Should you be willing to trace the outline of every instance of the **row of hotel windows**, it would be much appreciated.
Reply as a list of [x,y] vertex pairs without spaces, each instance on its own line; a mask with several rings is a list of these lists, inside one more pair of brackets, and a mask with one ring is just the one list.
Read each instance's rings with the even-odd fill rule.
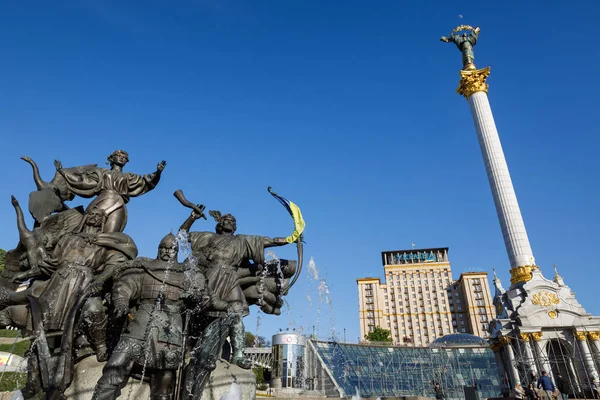
[[[480,322],[487,322],[488,318],[487,311],[483,308],[479,308],[478,313]],[[417,312],[414,316],[410,315],[405,317],[405,321],[411,322],[413,318],[415,319],[422,318],[422,321],[426,321],[428,317],[424,316],[420,316]],[[370,322],[374,323],[375,315],[374,311],[367,311],[367,318]],[[388,323],[392,317],[395,324],[397,321],[397,316],[390,316],[386,316]],[[457,315],[459,319],[462,320],[464,315],[465,314],[461,313]],[[438,315],[436,320],[440,321],[442,316]],[[455,320],[456,314],[451,317]]]

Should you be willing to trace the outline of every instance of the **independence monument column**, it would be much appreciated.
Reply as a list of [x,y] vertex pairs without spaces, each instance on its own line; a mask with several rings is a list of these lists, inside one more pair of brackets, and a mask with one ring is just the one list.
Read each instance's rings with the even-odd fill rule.
[[531,270],[537,268],[518,203],[490,106],[487,95],[488,85],[486,81],[490,73],[490,66],[479,70],[475,67],[473,49],[475,45],[480,31],[479,27],[473,28],[467,25],[461,25],[454,29],[449,36],[440,38],[443,42],[454,43],[462,53],[463,67],[460,71],[461,79],[456,92],[465,97],[470,106],[485,166],[511,267],[511,281],[513,285],[531,280]]

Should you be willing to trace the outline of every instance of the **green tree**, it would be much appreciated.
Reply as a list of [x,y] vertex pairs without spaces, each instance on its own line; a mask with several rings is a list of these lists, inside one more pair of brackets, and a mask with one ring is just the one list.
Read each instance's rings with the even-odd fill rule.
[[0,274],[4,269],[6,257],[6,252],[5,250],[0,248]]
[[373,331],[364,336],[367,341],[376,342],[392,342],[391,333],[389,330],[376,326]]
[[245,334],[245,347],[254,347],[255,341],[256,340],[255,335],[254,335],[250,332],[246,331]]
[[252,369],[256,377],[256,382],[257,384],[261,384],[265,383],[264,374],[264,368],[261,366],[256,366]]
[[262,336],[256,336],[250,332],[245,331],[245,346],[248,347],[266,347],[269,345],[266,339]]

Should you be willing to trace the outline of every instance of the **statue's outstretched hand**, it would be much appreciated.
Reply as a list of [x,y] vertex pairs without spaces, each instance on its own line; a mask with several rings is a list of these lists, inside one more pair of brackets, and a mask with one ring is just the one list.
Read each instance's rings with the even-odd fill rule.
[[447,37],[443,36],[439,39],[443,42],[449,42],[449,39]]
[[162,160],[157,166],[157,170],[158,172],[162,172],[164,169],[166,165],[167,164],[165,160]]
[[205,219],[206,217],[204,215],[205,206],[201,204],[197,204],[197,206],[202,212],[203,213],[199,213],[195,210],[192,211],[191,216],[194,220],[196,220],[204,217]]
[[63,166],[62,168],[62,163],[58,160],[54,160],[54,165],[57,171],[58,171],[62,170]]

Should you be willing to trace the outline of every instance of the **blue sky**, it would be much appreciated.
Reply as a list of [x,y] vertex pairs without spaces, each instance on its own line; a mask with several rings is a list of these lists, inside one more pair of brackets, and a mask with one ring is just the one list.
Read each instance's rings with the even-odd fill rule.
[[[292,229],[288,214],[266,191],[268,185],[300,206],[307,221],[305,263],[313,256],[320,279],[324,278],[331,294],[331,308],[306,268],[287,300],[291,308],[280,317],[262,316],[257,333],[268,337],[280,328],[301,327],[324,338],[345,333],[348,341],[359,338],[356,277],[382,276],[380,252],[402,248],[448,246],[455,279],[462,271],[496,269],[508,287],[509,265],[467,102],[455,93],[462,59],[455,46],[438,40],[458,24],[480,25],[482,32],[475,50],[477,67],[491,66],[490,101],[537,262],[549,277],[554,263],[589,313],[600,314],[594,291],[600,273],[595,255],[599,240],[598,179],[600,60],[596,29],[600,3],[591,1],[569,2],[428,2],[179,0],[175,1],[38,1],[4,2],[0,7],[0,40],[3,51],[0,93],[0,127],[4,164],[1,172],[0,247],[11,249],[18,239],[9,195],[14,194],[23,204],[34,187],[29,167],[18,158],[26,154],[38,162],[44,178],[51,179],[55,157],[66,166],[103,163],[112,150],[122,148],[131,153],[127,171],[148,174],[164,158],[168,164],[156,190],[130,202],[127,230],[139,246],[141,255],[153,256],[161,236],[178,227],[188,214],[171,195],[180,187],[191,200],[237,216],[239,233],[286,237]],[[246,320],[247,330],[257,332],[255,313]],[[280,257],[295,257],[295,248],[276,250]],[[195,229],[213,229],[215,223],[199,221]],[[77,198],[71,205],[87,203]]]

